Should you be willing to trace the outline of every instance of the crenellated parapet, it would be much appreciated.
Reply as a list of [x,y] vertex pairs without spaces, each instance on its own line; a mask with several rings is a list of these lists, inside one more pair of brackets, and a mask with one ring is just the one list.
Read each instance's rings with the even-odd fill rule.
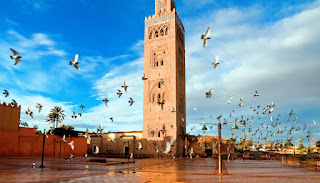
[[20,116],[21,110],[21,106],[16,105],[12,105],[11,103],[6,104],[5,102],[1,103],[0,104],[0,130],[18,130],[19,128]]

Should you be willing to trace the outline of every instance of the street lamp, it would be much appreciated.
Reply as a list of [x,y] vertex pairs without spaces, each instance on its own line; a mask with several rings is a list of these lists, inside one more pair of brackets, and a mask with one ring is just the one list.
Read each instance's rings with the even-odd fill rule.
[[44,128],[43,135],[43,141],[42,154],[41,164],[40,168],[44,168],[43,162],[44,160],[44,151],[45,143],[46,131]]

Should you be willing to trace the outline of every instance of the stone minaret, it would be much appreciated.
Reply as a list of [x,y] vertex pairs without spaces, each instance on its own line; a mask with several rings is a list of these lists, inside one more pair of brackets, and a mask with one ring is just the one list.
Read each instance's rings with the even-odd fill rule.
[[175,4],[173,0],[155,0],[155,14],[145,19],[144,71],[145,77],[147,78],[144,82],[143,124],[143,138],[150,140],[168,140],[169,138],[174,140],[173,153],[184,153],[184,137],[186,133],[186,108],[185,85],[185,31],[180,19],[175,9]]

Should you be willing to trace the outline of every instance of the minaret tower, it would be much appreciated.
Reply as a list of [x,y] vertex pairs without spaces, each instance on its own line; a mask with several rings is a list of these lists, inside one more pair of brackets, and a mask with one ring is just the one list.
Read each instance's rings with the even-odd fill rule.
[[144,72],[146,79],[144,83],[143,121],[143,138],[150,140],[174,140],[174,145],[172,149],[172,153],[184,154],[184,137],[186,133],[186,108],[185,85],[185,31],[180,19],[175,9],[175,4],[173,0],[155,0],[155,14],[145,19],[144,66]]

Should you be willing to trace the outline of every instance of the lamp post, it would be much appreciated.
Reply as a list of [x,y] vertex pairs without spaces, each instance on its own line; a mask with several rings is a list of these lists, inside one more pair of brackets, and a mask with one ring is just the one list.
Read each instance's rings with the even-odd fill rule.
[[[219,123],[207,123],[205,124],[210,124],[217,125],[218,127],[218,135],[219,145],[219,149],[218,149],[219,151],[218,154],[219,152],[218,157],[219,155],[218,159],[219,173],[219,175],[223,175],[222,170],[222,150],[221,135],[221,123],[219,119]],[[223,124],[225,125],[230,124],[235,124],[240,122],[224,122]]]
[[44,158],[44,154],[45,140],[46,134],[44,133],[46,133],[44,128],[43,137],[43,141],[42,154],[41,164],[40,168],[44,168],[43,162]]

